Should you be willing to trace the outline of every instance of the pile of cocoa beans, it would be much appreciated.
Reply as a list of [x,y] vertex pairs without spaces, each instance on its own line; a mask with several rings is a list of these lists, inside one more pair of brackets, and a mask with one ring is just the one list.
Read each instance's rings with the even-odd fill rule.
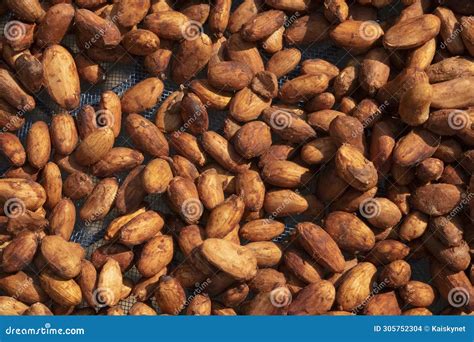
[[[151,0],[0,0],[0,13],[8,17],[0,44],[0,146],[3,174],[0,179],[0,315],[428,315],[436,314],[467,315],[474,309],[474,191],[474,2],[461,0],[243,0],[186,1]],[[149,75],[122,93],[104,87],[111,66],[140,65]],[[345,59],[334,61],[304,57],[309,49],[322,44],[339,46]],[[104,225],[99,245],[80,245],[78,237],[93,225]],[[55,105],[43,120],[31,120],[46,95]],[[81,96],[92,90],[102,92],[96,104],[81,104]],[[421,281],[412,266],[425,261],[430,275]],[[161,101],[166,82],[172,82],[177,90]],[[380,10],[396,14],[381,21]],[[224,114],[222,128],[213,129]],[[170,210],[157,210],[155,203]]]

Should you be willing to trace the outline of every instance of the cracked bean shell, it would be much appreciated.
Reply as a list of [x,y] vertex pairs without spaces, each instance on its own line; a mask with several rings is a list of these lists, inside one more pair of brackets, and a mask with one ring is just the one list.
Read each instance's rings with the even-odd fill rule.
[[349,184],[358,190],[363,191],[369,190],[377,185],[378,177],[377,171],[372,162],[366,159],[359,149],[347,144],[343,144],[338,150],[336,157],[336,166],[337,174]]

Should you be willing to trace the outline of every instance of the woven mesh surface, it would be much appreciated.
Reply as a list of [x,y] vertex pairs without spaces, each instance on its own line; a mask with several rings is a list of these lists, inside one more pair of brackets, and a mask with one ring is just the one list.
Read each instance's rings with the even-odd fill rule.
[[[99,103],[101,93],[106,90],[112,90],[120,96],[128,89],[149,76],[143,68],[141,58],[131,56],[133,61],[128,64],[122,64],[102,63],[101,65],[107,74],[106,82],[93,87],[85,83],[81,84],[81,106],[88,104],[94,106]],[[104,243],[103,238],[107,225],[118,215],[115,209],[103,220],[90,223],[84,222],[77,216],[76,224],[71,240],[79,243],[86,248],[88,255]],[[41,120],[50,123],[52,115],[62,111],[48,96],[47,92],[44,88],[36,97],[37,103],[37,108],[26,115],[26,123],[17,134],[23,143],[32,123]],[[314,58],[320,58],[331,62],[342,68],[351,57],[349,52],[328,43],[318,43],[310,46],[300,47],[302,54],[302,60]],[[170,80],[164,80],[165,87],[159,104],[154,108],[142,114],[148,119],[154,121],[155,111],[170,94],[180,88]],[[412,264],[413,279],[427,281],[430,277],[427,261],[423,260]],[[160,195],[152,195],[145,199],[151,208],[165,214],[170,212],[165,200]],[[210,129],[221,133],[225,112],[209,112],[210,124]],[[293,228],[296,218],[287,219],[285,232],[275,240],[284,241]],[[386,18],[399,12],[399,5],[383,9],[380,13],[380,18]],[[115,142],[115,146],[122,146],[133,147],[127,136],[122,132]],[[69,36],[62,42],[73,52],[78,52],[73,37]],[[131,298],[119,303],[126,313],[136,300]],[[135,281],[141,277],[135,267],[127,272],[126,276]],[[288,79],[295,77],[299,74],[299,67],[289,75],[284,77],[279,80],[280,85]],[[5,159],[0,159],[0,173],[3,174],[8,168],[8,164]],[[3,32],[3,27],[8,18],[4,17],[0,22],[0,32]],[[77,210],[82,206],[83,200],[76,202]],[[443,307],[442,303],[437,305],[433,310],[437,311]],[[264,62],[270,57],[262,51]],[[127,174],[120,174],[117,178],[121,181]],[[79,110],[75,110],[70,113],[75,116]],[[241,1],[235,1],[236,6]],[[310,188],[305,192],[311,192]]]

